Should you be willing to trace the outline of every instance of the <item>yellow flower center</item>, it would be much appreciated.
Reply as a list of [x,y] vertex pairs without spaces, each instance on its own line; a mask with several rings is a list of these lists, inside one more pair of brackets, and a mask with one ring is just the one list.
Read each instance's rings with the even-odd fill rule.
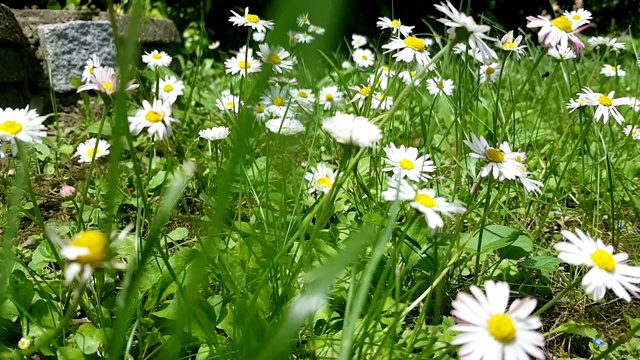
[[364,87],[360,89],[359,94],[365,97],[369,96],[371,92],[371,88],[369,87]]
[[598,101],[601,105],[605,106],[610,107],[614,104],[613,103],[612,99],[605,95],[601,95],[598,99]]
[[256,113],[259,114],[261,114],[265,112],[265,109],[263,105],[259,105],[256,109]]
[[147,121],[154,123],[160,122],[163,118],[163,116],[162,114],[158,112],[153,110],[149,110],[146,115],[145,117]]
[[416,74],[417,75],[416,71],[410,71],[410,74],[411,78],[415,78]]
[[415,166],[413,162],[412,161],[405,158],[399,161],[399,166],[404,169],[406,170],[410,170],[414,169]]
[[322,187],[326,187],[330,188],[332,185],[332,184],[331,180],[327,177],[320,177],[322,178],[318,178],[316,182],[318,186]]
[[303,91],[299,91],[298,94],[299,97],[302,98],[306,98],[304,99],[308,98],[308,94],[307,93]]
[[506,50],[511,50],[515,49],[516,46],[514,42],[508,41],[502,44],[503,49]]
[[573,30],[573,24],[570,19],[563,15],[553,20],[552,21],[552,25],[561,30],[567,33],[571,33]]
[[491,335],[498,341],[504,344],[511,343],[509,342],[513,341],[516,335],[516,328],[514,323],[510,316],[505,314],[495,314],[489,319],[488,324],[488,328]]
[[368,61],[368,56],[364,55],[363,56],[362,54],[361,59],[366,61],[367,59]]
[[325,100],[329,102],[332,102],[334,99],[333,95],[329,93],[325,95]]
[[14,136],[21,132],[23,128],[22,124],[18,122],[12,120],[8,120],[0,124],[0,132],[2,132]]
[[576,102],[580,105],[585,105],[587,104],[587,100],[585,99],[580,99]]
[[382,69],[383,71],[388,72],[390,71],[390,67],[388,66],[383,66]]
[[75,236],[70,243],[70,246],[89,249],[89,253],[78,257],[75,261],[82,264],[96,264],[102,262],[104,259],[106,254],[108,241],[106,235],[100,231],[92,230],[88,230],[80,233]]
[[571,17],[575,20],[581,20],[582,18],[580,15],[576,14]]
[[488,66],[485,71],[485,72],[487,75],[491,75],[495,73],[496,69],[490,66]]
[[380,101],[381,100],[385,99],[386,95],[382,93],[378,93],[380,94],[377,94],[377,97]]
[[[95,148],[94,147],[90,147],[87,151],[87,154],[89,158],[93,158],[94,156],[94,152]],[[95,151],[96,158],[97,157],[99,156],[101,152],[99,148]]]
[[615,260],[612,255],[603,249],[599,249],[594,252],[591,256],[591,258],[595,265],[601,269],[606,271],[612,273],[614,272],[617,264]]
[[227,108],[229,108],[233,109],[234,107],[234,103],[230,101],[229,102],[225,102],[227,103],[225,104]]
[[173,91],[174,89],[174,88],[171,84],[166,84],[163,88],[163,90],[165,93],[169,93]]
[[437,203],[434,198],[426,194],[424,194],[418,193],[417,195],[416,193],[415,201],[416,201],[423,206],[430,208],[432,208],[436,207]]
[[91,75],[95,75],[94,74],[95,67],[94,66],[90,66],[89,68],[89,72]]
[[280,56],[276,54],[272,53],[267,56],[268,61],[272,63],[277,65],[281,63],[281,61],[282,61]]
[[152,55],[153,58],[157,60],[161,59],[162,57],[163,56],[159,53],[156,53]]
[[247,14],[245,17],[246,20],[250,22],[255,24],[259,23],[260,19],[257,15],[251,14]]
[[422,40],[414,36],[410,36],[404,39],[404,41],[405,45],[410,48],[418,52],[422,52],[425,50],[426,46],[425,42]]
[[277,96],[273,99],[272,104],[279,107],[284,106],[284,101],[282,97],[278,96]]
[[391,21],[391,26],[394,28],[399,28],[402,24],[400,20],[396,19],[395,19]]
[[502,151],[498,149],[492,148],[491,148],[485,152],[488,159],[492,162],[497,163],[503,163],[504,161],[504,155]]
[[436,86],[440,89],[442,89],[440,90],[444,89],[444,83],[442,81],[438,81],[440,82],[437,82]]
[[611,71],[616,72],[617,71],[617,67],[616,66],[612,66],[611,69]]
[[109,91],[112,91],[113,89],[113,83],[108,81],[102,84],[103,87]]
[[246,62],[243,60],[241,60],[238,65],[240,69],[250,69],[251,67],[251,66],[250,62]]

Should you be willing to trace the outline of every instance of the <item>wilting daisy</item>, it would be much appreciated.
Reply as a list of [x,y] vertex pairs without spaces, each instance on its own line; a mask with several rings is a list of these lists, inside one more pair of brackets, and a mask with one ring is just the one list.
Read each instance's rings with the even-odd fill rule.
[[87,60],[86,65],[83,71],[82,77],[82,81],[86,83],[89,82],[90,78],[94,76],[94,70],[101,67],[101,63],[99,57],[95,54],[93,54],[91,58]]
[[354,49],[356,49],[365,46],[368,42],[367,38],[365,36],[356,34],[352,34],[352,39],[351,43]]
[[315,25],[309,24],[308,29],[308,31],[316,34],[320,35],[324,34],[325,30],[324,28]]
[[521,56],[525,54],[525,50],[526,46],[520,44],[523,38],[522,34],[518,36],[514,39],[513,35],[513,31],[508,31],[497,44],[505,51],[511,52],[515,53],[517,59],[520,60]]
[[319,104],[323,106],[324,110],[329,110],[339,105],[343,102],[344,93],[338,90],[338,86],[329,86],[321,89],[318,96]]
[[507,309],[510,293],[508,284],[504,282],[495,282],[491,280],[485,282],[485,292],[473,285],[470,287],[471,295],[460,291],[452,304],[453,308],[452,313],[457,322],[451,329],[460,333],[453,339],[452,345],[462,345],[458,351],[459,359],[512,360],[527,360],[531,357],[538,359],[545,359],[545,354],[542,349],[545,344],[544,336],[535,330],[541,328],[542,324],[538,317],[530,314],[535,310],[537,300],[533,298],[515,299]]
[[386,94],[382,92],[376,92],[372,98],[371,104],[371,108],[373,109],[377,109],[385,111],[389,110],[393,104],[393,97],[389,96]]
[[336,180],[337,174],[333,170],[329,168],[323,163],[318,163],[316,167],[311,167],[311,171],[306,173],[304,177],[310,184],[309,193],[318,192],[328,193],[331,189]]
[[383,148],[387,156],[384,160],[391,167],[382,169],[385,171],[392,171],[394,175],[394,178],[399,179],[406,177],[413,181],[426,181],[432,177],[426,173],[435,172],[436,168],[431,160],[429,160],[430,156],[429,153],[419,157],[418,148],[410,147],[406,148],[403,144],[397,149],[393,142],[388,145],[390,146]]
[[180,123],[179,121],[171,117],[171,108],[169,104],[161,100],[155,99],[152,104],[145,100],[143,102],[143,109],[139,109],[134,116],[129,116],[129,126],[130,130],[133,135],[139,135],[143,129],[147,128],[148,136],[154,136],[159,140],[161,140],[172,135],[172,123]]
[[338,113],[336,115],[325,120],[322,125],[323,130],[335,139],[338,143],[360,147],[372,147],[382,139],[382,133],[379,127],[371,123],[367,118],[348,114]]
[[558,45],[558,46],[550,48],[548,50],[547,54],[550,56],[559,60],[567,60],[577,58],[577,56],[575,52],[570,47],[566,46]]
[[216,104],[217,108],[223,111],[233,111],[234,113],[238,113],[240,105],[241,105],[239,97],[231,94],[225,91],[222,95],[222,97],[216,100]]
[[166,52],[162,51],[153,50],[151,53],[147,52],[142,56],[142,61],[146,64],[151,68],[161,67],[165,67],[169,66],[172,60],[171,56],[169,56]]
[[261,71],[261,63],[250,55],[246,56],[246,58],[244,54],[238,54],[238,55],[229,59],[225,61],[226,73],[231,73],[233,76],[239,73],[243,77],[251,73],[256,73]]
[[367,49],[356,49],[352,55],[354,61],[358,67],[370,67],[374,64],[375,56],[371,50]]
[[222,140],[228,137],[230,133],[229,128],[224,126],[214,127],[208,129],[200,130],[198,133],[200,137],[206,140],[211,141]]
[[[115,73],[113,68],[104,66],[106,67],[94,68],[94,76],[89,79],[89,82],[81,86],[77,90],[77,92],[92,90],[104,93],[109,96],[118,91],[119,85],[119,77]],[[135,84],[133,80],[127,84],[126,90],[129,91],[137,88],[139,84]]]
[[296,103],[303,107],[307,108],[315,103],[315,96],[311,89],[290,89],[290,95]]
[[570,113],[581,107],[583,107],[587,105],[587,101],[584,97],[580,97],[576,100],[577,99],[570,99],[569,103],[566,106],[567,110],[568,108]]
[[431,61],[430,55],[427,49],[427,44],[425,39],[418,38],[414,36],[410,36],[403,39],[397,38],[392,38],[390,43],[383,45],[382,48],[386,49],[385,53],[397,50],[400,50],[392,56],[397,60],[395,61],[411,62],[415,60],[420,65],[426,65]]
[[307,34],[309,33],[303,32],[305,33],[295,33],[294,38],[295,36],[295,41],[298,43],[311,43],[315,38],[311,35]]
[[297,18],[297,23],[299,27],[302,27],[306,25],[310,25],[311,24],[310,22],[308,13],[306,13],[299,15]]
[[305,129],[304,125],[299,121],[295,119],[287,118],[277,118],[266,121],[265,125],[271,132],[279,134],[288,136],[295,135],[304,131]]
[[252,36],[253,41],[258,42],[262,42],[265,40],[266,34],[265,32],[254,32],[253,31]]
[[635,140],[640,140],[640,128],[637,126],[633,125],[627,125],[623,130],[624,134],[627,136],[631,137]]
[[259,44],[259,50],[257,53],[264,63],[271,64],[273,69],[275,73],[281,73],[285,71],[290,71],[293,66],[293,62],[287,59],[291,54],[283,48],[279,46],[275,46],[271,47],[267,44]]
[[617,52],[626,48],[626,44],[617,42],[617,38],[611,39],[607,37],[593,37],[588,39],[588,43],[595,49],[597,49],[604,46],[613,50]]
[[424,216],[429,227],[434,230],[443,226],[444,222],[440,214],[451,216],[452,213],[462,213],[467,210],[462,205],[455,203],[451,203],[440,197],[436,197],[436,190],[428,189],[423,189],[417,190],[404,179],[388,178],[388,184],[389,188],[382,193],[383,198],[387,201],[394,201],[398,200],[407,201],[411,201],[410,206],[421,212]]
[[511,180],[525,176],[522,170],[522,165],[517,159],[520,154],[511,152],[509,145],[505,142],[498,148],[491,147],[483,136],[478,137],[474,134],[471,134],[471,139],[463,141],[473,152],[469,155],[473,158],[485,160],[487,162],[478,175],[478,177],[485,177],[492,173],[495,179],[502,179],[502,177]]
[[97,159],[107,155],[111,152],[109,151],[110,145],[106,141],[102,139],[98,141],[96,147],[96,138],[91,138],[82,143],[77,147],[74,157],[78,157],[78,163],[90,163],[94,158]]
[[246,6],[244,16],[241,15],[231,10],[233,16],[230,17],[229,20],[233,25],[241,27],[250,27],[254,30],[258,32],[266,32],[267,29],[273,29],[274,22],[269,20],[261,20],[259,16],[249,13],[249,8]]
[[609,116],[611,116],[620,124],[624,123],[625,119],[624,118],[617,108],[617,106],[624,105],[628,105],[628,100],[625,98],[614,99],[615,91],[612,91],[606,95],[601,93],[593,92],[589,87],[583,87],[583,92],[578,94],[579,98],[585,99],[588,106],[597,106],[593,120],[598,121],[603,117],[603,123],[607,124],[609,120]]
[[[515,160],[520,163],[520,168],[523,174],[518,179],[523,186],[526,194],[532,193],[537,194],[541,194],[541,188],[545,185],[541,182],[528,177],[533,173],[528,172],[527,168],[524,163],[526,156],[523,152],[514,152],[511,154],[515,155]],[[507,153],[511,153],[511,149],[507,143],[503,143],[504,148]]]
[[604,244],[601,239],[594,239],[576,228],[574,233],[563,229],[562,234],[567,241],[556,244],[554,248],[560,252],[558,256],[561,260],[573,265],[584,265],[590,268],[582,280],[582,284],[588,294],[593,294],[595,301],[603,298],[607,289],[613,290],[617,297],[630,302],[631,298],[630,294],[635,297],[640,297],[640,289],[635,284],[640,284],[640,267],[627,265],[628,255],[624,253],[614,254],[613,246]]
[[442,94],[442,93],[448,96],[452,94],[454,89],[454,85],[453,80],[444,80],[440,78],[436,77],[437,78],[428,79],[426,83],[427,83],[427,88],[430,94],[435,95]]
[[481,66],[479,71],[480,77],[480,83],[484,83],[488,81],[492,83],[498,82],[500,75],[501,69],[501,65],[498,63],[492,63],[490,64]]
[[607,64],[605,64],[599,73],[604,75],[607,77],[624,77],[626,74],[626,72],[620,68],[622,67],[618,65],[614,66]]
[[159,80],[159,98],[172,104],[175,102],[178,97],[182,95],[185,87],[183,82],[178,79],[174,76],[164,78]]
[[11,151],[13,156],[17,156],[18,148],[17,142],[28,144],[38,144],[42,142],[42,138],[46,137],[46,128],[43,124],[45,117],[39,116],[35,110],[30,110],[28,106],[22,109],[0,108],[0,159],[6,156],[7,147],[11,145]]
[[414,26],[409,26],[403,25],[401,21],[397,19],[392,20],[386,17],[379,17],[376,26],[382,29],[382,30],[387,29],[392,29],[392,33],[397,35],[401,34],[402,36],[407,37],[412,33]]
[[546,47],[555,47],[559,45],[563,47],[568,47],[569,39],[578,49],[585,48],[584,43],[578,38],[576,34],[583,29],[580,28],[590,22],[588,19],[584,19],[574,20],[567,11],[564,14],[552,20],[550,20],[544,16],[530,16],[526,18],[528,22],[526,26],[529,28],[540,28],[538,35],[538,41]]
[[446,4],[442,3],[435,5],[436,9],[445,14],[448,18],[442,18],[437,20],[448,27],[448,35],[457,42],[463,42],[468,44],[471,49],[478,49],[484,61],[489,61],[493,59],[497,59],[497,54],[487,45],[485,41],[493,41],[494,39],[484,34],[490,31],[491,27],[487,25],[477,25],[472,17],[460,12],[448,1]]

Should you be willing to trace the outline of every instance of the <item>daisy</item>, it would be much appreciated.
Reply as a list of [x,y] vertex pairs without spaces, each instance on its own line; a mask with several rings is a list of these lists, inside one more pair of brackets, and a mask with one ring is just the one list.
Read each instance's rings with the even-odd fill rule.
[[371,104],[371,108],[373,109],[377,109],[385,111],[389,110],[393,104],[393,97],[389,96],[382,92],[376,92],[372,98]]
[[[78,93],[83,91],[92,90],[104,93],[109,96],[118,91],[119,85],[119,77],[115,73],[113,68],[104,66],[106,67],[94,68],[94,76],[89,79],[89,82],[81,86],[77,90]],[[126,91],[134,90],[139,86],[132,80],[127,84]]]
[[382,46],[382,48],[388,50],[384,52],[386,53],[397,50],[401,50],[393,55],[396,61],[411,62],[415,60],[419,65],[427,65],[431,59],[427,50],[427,44],[425,40],[414,36],[409,36],[404,39],[396,38],[392,38],[391,42]]
[[624,134],[631,137],[635,140],[640,140],[640,128],[637,127],[639,126],[631,125],[627,125],[623,130]]
[[276,86],[271,86],[267,91],[266,89],[261,98],[261,104],[265,106],[268,113],[274,116],[278,117],[282,117],[287,111],[290,105],[290,102],[288,98],[288,92],[284,89]]
[[584,21],[589,22],[592,18],[592,13],[589,11],[582,8],[579,9],[574,11],[569,12],[565,12],[565,15],[573,21]]
[[290,95],[296,103],[303,107],[307,108],[315,103],[315,96],[311,89],[290,89]]
[[74,157],[79,157],[78,162],[81,163],[89,163],[96,159],[107,155],[110,153],[109,149],[110,145],[106,141],[102,139],[96,142],[97,138],[91,138],[82,143],[77,147]]
[[483,61],[489,61],[493,59],[497,59],[497,54],[486,44],[485,40],[490,41],[495,40],[485,34],[491,30],[491,27],[487,25],[477,25],[472,17],[460,12],[448,1],[446,4],[442,3],[434,5],[436,9],[448,16],[437,20],[448,27],[448,35],[457,42],[463,42],[469,45],[470,49],[479,49]]
[[571,113],[577,109],[581,107],[583,107],[587,105],[587,101],[585,97],[580,97],[576,100],[577,99],[570,99],[569,103],[566,106],[567,109],[569,109],[569,113]]
[[429,160],[430,156],[429,154],[418,157],[418,149],[413,147],[405,148],[404,144],[397,149],[393,142],[390,145],[384,148],[387,157],[383,160],[392,167],[382,169],[385,171],[392,171],[395,179],[400,179],[406,177],[413,181],[426,181],[432,177],[426,173],[435,172],[436,168],[431,160]]
[[588,40],[588,42],[594,49],[598,49],[602,46],[610,48],[617,52],[626,48],[626,44],[617,42],[617,38],[611,39],[607,37],[593,37]]
[[250,27],[255,31],[264,33],[268,29],[273,29],[274,25],[274,22],[270,20],[262,20],[256,15],[249,13],[249,8],[246,6],[244,16],[241,15],[231,10],[233,16],[230,17],[229,20],[233,25],[241,27]]
[[206,140],[211,141],[222,140],[228,137],[230,133],[229,128],[224,126],[219,127],[213,127],[208,129],[200,130],[198,133],[200,137]]
[[95,54],[93,54],[91,58],[87,60],[86,65],[83,71],[82,77],[82,81],[86,83],[94,76],[94,70],[101,67],[101,63],[99,57]]
[[371,50],[367,49],[357,49],[353,52],[352,56],[355,63],[358,67],[370,67],[374,65],[375,56]]
[[529,28],[540,28],[538,35],[538,41],[546,47],[555,47],[559,45],[562,47],[568,47],[569,39],[579,50],[585,47],[584,43],[575,34],[582,30],[581,27],[589,22],[589,20],[573,20],[567,11],[562,15],[552,20],[550,20],[544,16],[530,16],[526,18],[528,22],[526,26]]
[[238,54],[238,55],[229,59],[225,61],[226,73],[231,73],[233,76],[239,73],[243,77],[251,73],[256,73],[261,71],[261,63],[255,59],[248,53],[246,57],[244,54]]
[[492,63],[487,65],[482,65],[479,72],[480,76],[480,83],[484,83],[488,81],[492,83],[498,82],[500,75],[501,69],[501,65],[498,63]]
[[216,100],[216,104],[217,108],[223,111],[232,111],[237,114],[239,110],[240,105],[242,105],[238,96],[233,95],[226,91],[222,93],[222,97]]
[[471,295],[460,291],[452,304],[452,315],[458,322],[451,329],[460,333],[452,340],[452,345],[462,345],[458,351],[459,359],[490,359],[527,360],[531,357],[538,359],[545,359],[545,354],[542,349],[545,344],[544,336],[535,330],[541,328],[542,324],[538,317],[530,314],[535,310],[536,300],[530,297],[514,300],[507,309],[510,291],[508,283],[489,280],[485,282],[485,292],[473,285],[470,287]]
[[310,184],[309,193],[318,192],[328,193],[331,189],[336,180],[337,174],[333,170],[329,168],[323,163],[318,163],[316,167],[311,167],[311,171],[306,173],[304,177]]
[[421,212],[424,216],[429,227],[434,230],[443,226],[444,222],[440,214],[451,216],[452,213],[462,213],[467,210],[462,205],[455,203],[450,203],[441,197],[436,197],[436,190],[428,189],[415,190],[405,179],[390,178],[387,180],[389,188],[381,193],[383,197],[386,201],[395,201],[399,200],[406,201],[411,201],[410,206]]
[[624,100],[628,106],[632,107],[635,112],[639,112],[640,110],[640,100],[634,97],[622,97],[618,99],[624,99]]
[[159,98],[171,104],[175,102],[179,96],[183,95],[183,92],[185,87],[183,82],[179,80],[174,76],[164,78],[159,80]]
[[350,62],[345,60],[341,64],[341,68],[344,69],[349,69],[353,67],[353,66]]
[[388,66],[383,66],[377,70],[375,74],[371,74],[368,78],[368,83],[373,87],[377,87],[382,90],[386,90],[388,85],[389,79],[394,76],[395,72],[391,71]]
[[265,106],[260,104],[261,105],[256,106],[255,108],[254,115],[257,121],[263,121],[267,120],[270,114],[267,112]]
[[260,44],[257,54],[261,59],[265,63],[271,64],[273,69],[275,73],[281,73],[285,71],[290,71],[293,66],[293,62],[287,59],[291,54],[283,48],[279,46],[270,47],[268,44]]
[[604,296],[607,289],[613,290],[617,297],[630,302],[631,296],[640,297],[640,288],[633,284],[640,284],[640,267],[627,265],[628,255],[624,253],[614,254],[613,246],[604,244],[601,239],[594,239],[576,228],[574,233],[563,229],[562,234],[567,241],[556,244],[554,248],[560,252],[558,258],[572,265],[584,265],[590,268],[582,280],[582,284],[588,294],[593,294],[595,301],[601,300]]
[[304,13],[306,14],[302,14],[297,17],[297,23],[299,27],[302,27],[306,25],[310,25],[311,24],[310,22],[308,13]]
[[30,110],[28,106],[22,109],[14,109],[10,108],[0,109],[0,158],[5,158],[7,149],[10,144],[12,156],[16,156],[18,151],[18,142],[26,144],[38,144],[42,142],[42,138],[46,137],[46,128],[43,124],[45,117],[39,116],[35,110]]
[[368,41],[366,37],[362,35],[354,34],[352,34],[352,39],[351,43],[354,49],[356,49],[364,46],[367,45]]
[[411,71],[403,71],[398,74],[398,77],[407,85],[413,84],[415,86],[419,86],[421,82],[419,81],[421,80],[416,79],[417,72],[413,70]]
[[295,119],[287,118],[278,118],[266,121],[265,125],[271,132],[279,134],[288,136],[295,135],[304,131],[305,129],[304,125],[299,121]]
[[453,80],[444,80],[440,78],[436,77],[437,78],[427,79],[427,88],[430,94],[435,95],[444,94],[448,96],[452,94],[454,89],[454,85]]
[[150,67],[150,68],[165,67],[169,66],[172,60],[171,56],[169,56],[166,52],[162,51],[153,50],[151,53],[147,52],[142,56],[142,61]]
[[577,58],[577,56],[575,52],[570,47],[566,46],[559,45],[548,49],[548,50],[547,54],[550,56],[559,60],[567,60]]
[[382,139],[382,133],[379,127],[371,123],[367,118],[348,114],[338,113],[335,116],[325,119],[321,127],[340,144],[351,145],[359,147],[372,147]]
[[319,35],[323,35],[325,31],[325,29],[319,26],[314,26],[316,25],[309,24],[308,29],[308,31]]
[[478,175],[478,177],[485,177],[492,173],[494,178],[502,180],[502,177],[511,180],[525,176],[522,170],[522,165],[517,159],[520,154],[511,152],[508,143],[504,142],[499,148],[494,148],[489,145],[483,135],[478,138],[475,134],[471,134],[471,139],[463,141],[473,152],[469,155],[473,158],[485,160],[487,162]]
[[525,54],[525,50],[526,46],[524,45],[520,45],[521,41],[522,41],[523,37],[522,35],[517,36],[514,40],[513,35],[513,31],[508,31],[502,38],[498,43],[501,48],[506,51],[515,53],[516,58],[520,61],[521,56]]
[[134,116],[129,117],[129,124],[130,132],[134,135],[139,135],[143,129],[147,128],[148,136],[155,136],[159,140],[161,140],[172,135],[172,123],[180,124],[179,121],[171,117],[171,108],[169,104],[161,100],[155,99],[152,104],[145,100],[143,102],[143,109],[139,109]]
[[305,32],[303,33],[295,33],[295,39],[296,43],[309,43],[314,40],[314,37]]
[[266,34],[265,32],[254,32],[253,31],[252,36],[253,41],[258,42],[262,42],[265,40]]
[[626,74],[626,72],[620,68],[622,67],[618,65],[614,66],[607,64],[605,64],[599,73],[604,75],[607,77],[624,77]]
[[[523,186],[526,194],[532,193],[537,194],[541,194],[541,188],[545,185],[541,182],[528,177],[533,173],[529,173],[524,163],[526,156],[523,152],[513,152],[512,154],[516,156],[515,160],[520,163],[520,168],[524,176],[519,177],[518,179]],[[504,147],[507,153],[511,153],[511,149],[507,143],[503,143]]]
[[325,110],[329,110],[339,105],[343,102],[344,93],[339,91],[337,86],[329,86],[321,89],[319,93],[319,104],[322,105]]
[[392,20],[386,17],[379,17],[376,26],[382,29],[382,30],[387,29],[392,29],[392,33],[397,35],[401,34],[402,36],[407,37],[412,33],[414,26],[409,26],[403,25],[401,21],[397,19]]
[[371,99],[372,91],[371,87],[365,85],[361,85],[361,86],[355,88],[356,91],[354,96],[351,100],[350,102],[358,102],[358,108],[362,108],[369,97]]
[[584,98],[586,101],[586,105],[591,106],[597,106],[593,120],[598,121],[603,117],[603,123],[608,123],[610,115],[621,125],[625,120],[622,115],[616,107],[622,105],[628,105],[628,99],[624,98],[615,99],[614,97],[615,91],[612,91],[606,95],[594,92],[588,87],[583,87],[583,93],[579,93],[579,98]]

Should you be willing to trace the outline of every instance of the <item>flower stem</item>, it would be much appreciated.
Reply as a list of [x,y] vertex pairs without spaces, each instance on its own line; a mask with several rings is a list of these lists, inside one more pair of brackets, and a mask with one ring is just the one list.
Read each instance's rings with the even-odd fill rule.
[[576,287],[580,282],[582,278],[581,276],[575,278],[573,282],[566,287],[561,292],[548,302],[541,308],[537,311],[533,315],[539,316],[551,307],[561,299],[570,291]]
[[482,245],[482,240],[484,229],[484,223],[488,215],[491,199],[491,192],[493,183],[493,179],[490,174],[489,178],[488,176],[489,181],[487,187],[483,215],[480,221],[481,221],[479,232],[478,244],[477,245],[476,254],[475,269],[474,274],[476,286],[479,282],[480,276],[479,277],[480,261],[480,256]]

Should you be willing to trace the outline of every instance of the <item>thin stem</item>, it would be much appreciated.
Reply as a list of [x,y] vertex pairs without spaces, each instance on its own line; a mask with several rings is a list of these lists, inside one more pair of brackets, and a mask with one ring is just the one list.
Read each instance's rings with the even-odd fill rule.
[[583,277],[577,277],[573,282],[566,287],[557,295],[551,300],[548,302],[541,308],[537,311],[536,311],[534,315],[539,316],[551,307],[561,299],[570,291],[574,289],[581,281]]
[[629,341],[640,329],[640,322],[626,333],[610,346],[603,352],[592,360],[598,360],[603,359],[621,345]]
[[491,197],[491,193],[493,182],[493,178],[489,174],[489,182],[487,186],[487,190],[485,200],[485,205],[479,231],[479,235],[477,247],[476,251],[478,252],[476,254],[475,269],[474,275],[476,286],[479,282],[480,276],[479,277],[480,260],[480,256],[482,244],[482,240],[484,229],[484,221],[486,220],[489,210],[490,203]]

